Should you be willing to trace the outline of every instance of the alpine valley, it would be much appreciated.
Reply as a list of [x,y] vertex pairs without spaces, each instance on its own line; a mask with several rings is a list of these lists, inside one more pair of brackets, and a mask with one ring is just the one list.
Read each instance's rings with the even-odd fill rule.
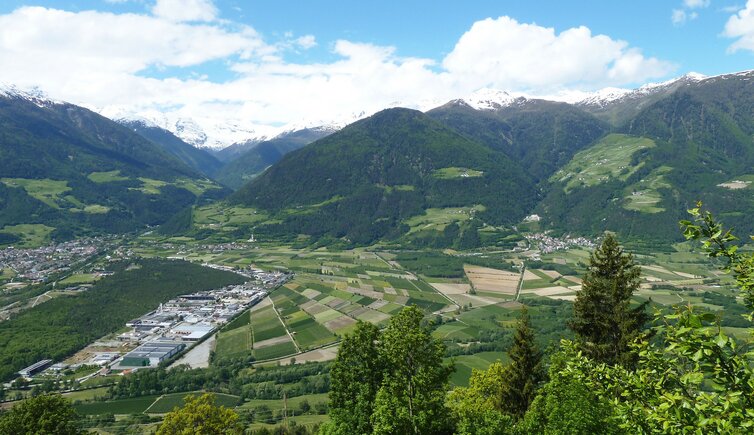
[[738,433],[754,427],[750,343],[754,293],[754,256],[748,239],[738,245],[728,228],[743,236],[754,232],[754,70],[709,77],[693,74],[632,90],[610,88],[560,102],[483,88],[468,96],[420,108],[392,107],[326,122],[302,122],[263,129],[243,120],[194,119],[159,113],[99,112],[6,85],[0,92],[0,433],[92,433],[407,434],[693,433]]

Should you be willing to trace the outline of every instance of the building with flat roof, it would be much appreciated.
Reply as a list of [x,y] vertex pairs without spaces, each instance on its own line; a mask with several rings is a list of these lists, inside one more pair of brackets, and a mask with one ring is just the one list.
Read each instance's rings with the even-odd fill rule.
[[145,343],[125,355],[119,365],[121,366],[140,367],[153,367],[177,354],[187,346],[179,341],[167,340],[156,340]]
[[171,333],[179,337],[185,341],[198,341],[214,331],[215,327],[211,325],[198,323],[196,324],[182,323],[171,329]]
[[40,372],[52,364],[52,360],[48,359],[44,359],[33,364],[19,371],[18,374],[23,377],[28,378],[35,374]]

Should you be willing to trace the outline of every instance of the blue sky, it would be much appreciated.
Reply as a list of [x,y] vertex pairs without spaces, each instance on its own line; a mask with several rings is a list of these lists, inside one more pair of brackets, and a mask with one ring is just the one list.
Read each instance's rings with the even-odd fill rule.
[[108,111],[179,111],[197,118],[213,114],[253,120],[258,125],[279,125],[316,116],[328,117],[377,108],[396,102],[420,108],[423,101],[449,99],[487,87],[542,97],[579,94],[607,87],[635,87],[693,72],[712,75],[754,68],[754,0],[592,1],[505,1],[499,0],[369,1],[115,0],[4,0],[0,5],[0,81],[26,87],[37,86],[56,97]]

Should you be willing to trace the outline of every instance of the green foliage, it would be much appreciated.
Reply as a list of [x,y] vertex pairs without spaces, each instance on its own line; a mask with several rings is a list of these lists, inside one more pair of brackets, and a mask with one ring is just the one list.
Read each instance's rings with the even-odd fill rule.
[[[692,307],[677,307],[673,314],[663,316],[660,312],[656,313],[656,325],[653,329],[654,338],[650,339],[651,333],[642,334],[632,346],[637,358],[635,369],[631,370],[619,365],[610,365],[596,361],[584,355],[573,342],[562,342],[563,365],[558,368],[557,375],[584,385],[601,401],[608,401],[613,407],[612,420],[631,433],[748,433],[754,429],[754,374],[751,364],[753,353],[741,348],[734,338],[726,336],[720,327],[712,324],[717,318],[711,313],[698,314]],[[694,219],[681,222],[687,238],[700,241],[712,258],[723,258],[723,269],[733,273],[743,292],[747,306],[751,309],[750,293],[754,270],[750,266],[752,254],[742,255],[731,242],[737,240],[733,234],[722,227],[709,212],[702,211],[700,204],[689,212]]]
[[408,434],[441,433],[449,430],[451,423],[444,402],[448,387],[448,380],[453,368],[443,365],[444,345],[431,337],[430,331],[421,325],[423,314],[417,307],[408,307],[393,317],[381,337],[380,355],[386,368],[385,377],[376,397],[372,420],[375,434]]
[[598,397],[582,379],[570,377],[569,373],[562,370],[567,361],[564,355],[560,353],[553,356],[553,360],[549,373],[550,380],[542,389],[523,418],[516,427],[516,433],[525,434],[563,434],[618,434],[623,432],[613,418],[613,407],[611,402],[605,398]]
[[574,305],[574,318],[569,327],[578,334],[585,353],[596,360],[612,364],[631,364],[634,356],[629,349],[629,345],[643,329],[644,325],[648,319],[645,309],[647,301],[636,307],[631,308],[631,298],[639,286],[641,269],[636,266],[630,254],[625,254],[614,236],[609,232],[600,246],[590,256],[590,263]]
[[[688,210],[694,221],[684,220],[680,222],[684,230],[684,236],[688,239],[702,241],[702,247],[711,258],[721,259],[725,262],[723,268],[725,272],[732,274],[743,296],[745,305],[754,313],[754,254],[744,254],[739,251],[739,246],[731,243],[739,240],[730,230],[726,230],[721,223],[717,221],[709,211],[702,210],[702,205],[700,201],[695,208]],[[750,316],[750,320],[754,317]]]
[[423,313],[417,307],[407,307],[391,319],[386,329],[381,334],[376,327],[366,323],[359,323],[355,331],[344,340],[332,369],[331,412],[332,422],[322,428],[321,433],[336,434],[367,433],[402,434],[444,433],[450,430],[451,424],[444,402],[448,389],[448,380],[453,368],[443,364],[444,344],[432,338],[429,328],[422,325]]
[[185,404],[182,408],[176,409],[165,415],[163,422],[159,427],[156,433],[158,435],[214,435],[241,434],[242,430],[238,420],[238,415],[233,410],[220,406],[215,406],[215,398],[213,394],[209,393],[200,396],[185,396]]
[[513,419],[504,410],[503,398],[507,390],[506,379],[509,373],[508,367],[499,362],[495,362],[486,370],[480,370],[474,369],[469,380],[469,388],[456,388],[448,396],[447,404],[451,411],[456,422],[456,434],[473,434],[484,435],[489,434],[512,433]]
[[329,414],[332,421],[333,433],[352,434],[367,434],[373,431],[371,419],[376,395],[382,383],[385,368],[379,354],[378,341],[380,337],[380,330],[372,324],[359,321],[352,333],[347,335],[343,340],[338,351],[338,355],[330,370],[331,379],[330,408]]
[[511,361],[504,376],[504,387],[502,391],[502,401],[501,408],[516,418],[522,417],[536,396],[539,387],[545,377],[544,368],[542,364],[542,355],[535,343],[534,332],[531,327],[527,309],[524,306],[518,320],[512,346],[508,352]]
[[59,395],[41,395],[23,401],[15,406],[8,412],[0,416],[0,434],[39,434],[76,435],[84,433],[78,428],[77,421],[78,416],[68,400]]
[[78,295],[59,298],[24,311],[17,316],[0,324],[0,379],[8,379],[14,372],[43,358],[59,360],[82,348],[94,340],[120,329],[125,322],[156,308],[162,302],[182,294],[243,283],[243,277],[232,273],[208,268],[181,261],[155,260],[139,260],[136,268],[129,268],[130,262],[115,263],[111,269],[117,273],[99,280],[88,292]]

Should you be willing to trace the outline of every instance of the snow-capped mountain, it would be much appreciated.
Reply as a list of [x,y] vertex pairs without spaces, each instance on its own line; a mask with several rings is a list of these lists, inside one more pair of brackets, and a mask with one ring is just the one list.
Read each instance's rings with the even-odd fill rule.
[[505,91],[488,88],[482,88],[465,97],[460,100],[469,106],[477,110],[497,110],[510,106],[520,99],[525,98],[522,96],[516,96]]
[[56,104],[65,104],[62,102],[51,99],[48,95],[38,88],[33,88],[24,90],[17,87],[18,86],[2,83],[0,81],[0,97],[13,98],[21,98],[32,102],[40,107],[45,107]]
[[692,72],[676,78],[663,82],[645,84],[637,89],[613,88],[605,88],[589,94],[575,104],[579,106],[588,106],[601,108],[620,101],[638,99],[672,90],[684,85],[696,83],[711,77]]
[[251,140],[264,140],[276,136],[278,128],[260,125],[236,119],[224,119],[207,117],[203,118],[186,117],[174,112],[163,113],[156,110],[136,111],[108,108],[98,111],[102,115],[115,120],[132,121],[139,121],[146,125],[159,127],[169,131],[187,143],[200,148],[221,149],[235,143]]

